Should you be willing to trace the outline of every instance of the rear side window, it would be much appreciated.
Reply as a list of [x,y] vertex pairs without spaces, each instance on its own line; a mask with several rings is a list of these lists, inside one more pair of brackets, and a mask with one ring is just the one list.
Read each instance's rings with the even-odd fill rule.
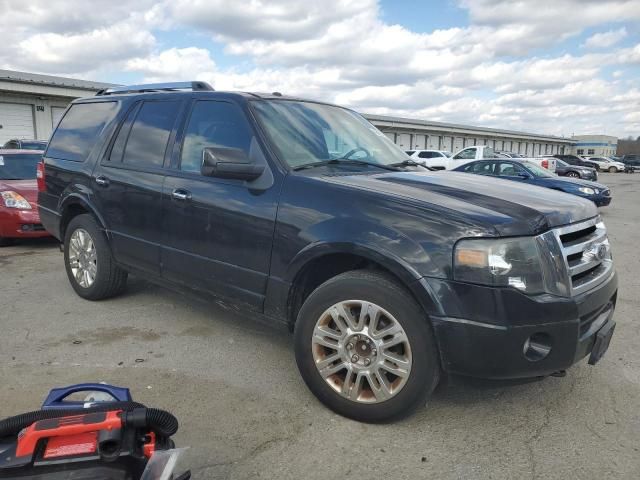
[[117,102],[101,102],[95,103],[73,104],[60,122],[50,142],[46,153],[48,157],[81,162],[85,161],[99,138],[100,134],[107,123],[113,118],[117,111]]
[[[162,167],[170,134],[177,117],[180,105],[180,101],[150,101],[144,102],[137,115],[126,140],[122,162],[128,165],[142,167]],[[119,136],[123,134],[122,128]],[[117,144],[120,139],[115,139]]]

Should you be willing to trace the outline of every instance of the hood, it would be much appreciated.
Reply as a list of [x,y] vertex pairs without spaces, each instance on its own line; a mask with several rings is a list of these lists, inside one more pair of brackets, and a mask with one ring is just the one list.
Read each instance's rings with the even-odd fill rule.
[[356,187],[420,203],[431,210],[447,215],[452,215],[488,232],[502,236],[518,236],[539,234],[551,228],[576,222],[597,216],[597,209],[593,203],[580,197],[549,189],[496,178],[466,173],[448,171],[444,172],[399,172],[370,175],[321,176],[324,181]]
[[37,182],[35,179],[29,180],[0,180],[0,191],[13,191],[21,195],[30,203],[33,208],[37,208],[37,199],[38,195]]
[[572,184],[576,186],[576,188],[581,187],[585,187],[596,188],[600,190],[609,190],[609,187],[603,184],[597,182],[575,178],[565,177],[556,177],[548,179],[553,183],[568,184]]

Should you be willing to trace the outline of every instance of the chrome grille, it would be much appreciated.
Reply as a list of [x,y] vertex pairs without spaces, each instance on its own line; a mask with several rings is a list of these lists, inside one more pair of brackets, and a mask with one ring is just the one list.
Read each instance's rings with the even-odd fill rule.
[[608,279],[613,270],[609,241],[604,223],[597,216],[597,218],[555,229],[554,233],[560,245],[563,257],[571,282],[571,294],[576,295],[592,289]]

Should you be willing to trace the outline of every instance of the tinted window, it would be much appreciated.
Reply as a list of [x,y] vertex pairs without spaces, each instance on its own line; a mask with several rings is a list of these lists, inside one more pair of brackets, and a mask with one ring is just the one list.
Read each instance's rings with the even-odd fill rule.
[[122,162],[128,165],[144,167],[159,167],[163,165],[165,153],[172,128],[176,119],[180,102],[176,101],[152,101],[144,102],[132,126],[127,140]]
[[121,162],[123,157],[124,149],[131,130],[131,124],[135,118],[139,110],[140,104],[138,104],[129,112],[125,120],[121,126],[114,141],[108,160],[114,162]]
[[477,149],[473,148],[471,149],[463,150],[457,154],[452,158],[456,159],[474,159],[476,155],[476,150]]
[[185,133],[181,157],[181,170],[188,172],[200,173],[203,149],[207,147],[221,147],[241,149],[248,155],[253,135],[242,111],[237,105],[225,102],[207,101],[199,101],[194,106]]
[[38,162],[42,159],[42,155],[38,154],[0,154],[0,180],[17,180],[36,179],[36,170]]
[[524,170],[519,166],[515,164],[503,162],[499,164],[498,171],[499,176],[516,176],[521,173],[524,173]]
[[489,162],[480,162],[468,164],[465,168],[466,172],[484,175],[493,175],[493,163]]
[[10,141],[6,143],[5,144],[3,148],[8,149],[19,149],[19,143],[16,141]]
[[21,144],[21,149],[28,150],[45,150],[47,145],[46,142],[26,141],[22,141]]
[[113,117],[117,110],[117,102],[102,102],[98,103],[75,104],[71,106],[60,122],[50,142],[46,155],[50,157],[75,161],[85,161],[87,157],[98,140],[100,134],[104,127]]
[[420,152],[418,155],[419,158],[433,158],[437,156],[439,155],[432,153],[434,152]]

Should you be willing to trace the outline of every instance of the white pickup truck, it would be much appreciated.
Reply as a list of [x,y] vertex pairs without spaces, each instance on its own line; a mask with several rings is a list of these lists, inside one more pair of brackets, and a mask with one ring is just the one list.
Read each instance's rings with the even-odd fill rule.
[[[490,158],[499,158],[502,156],[496,153],[491,147],[484,145],[477,145],[464,148],[451,157],[437,157],[425,159],[422,163],[426,166],[437,169],[451,170],[472,161]],[[517,160],[532,162],[555,173],[556,170],[556,158],[549,156],[547,157],[519,158]]]

